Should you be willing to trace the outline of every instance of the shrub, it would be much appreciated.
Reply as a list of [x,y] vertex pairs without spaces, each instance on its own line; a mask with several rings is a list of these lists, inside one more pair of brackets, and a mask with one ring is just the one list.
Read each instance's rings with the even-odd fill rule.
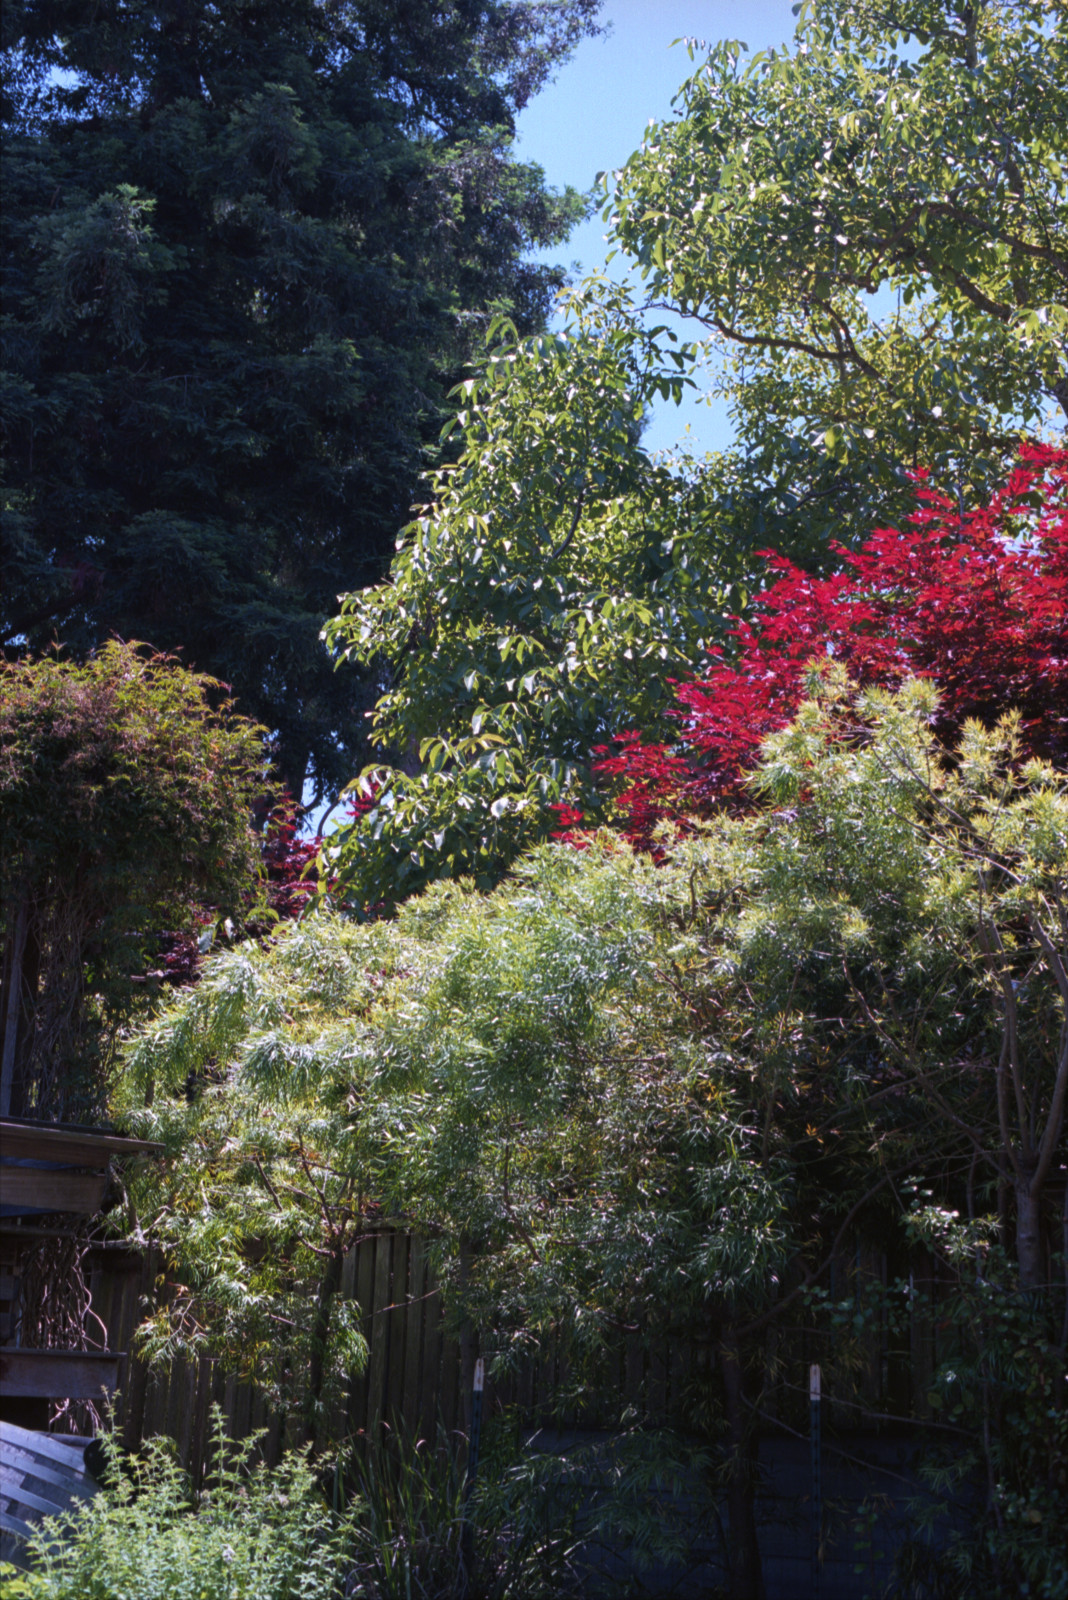
[[112,642],[82,665],[56,656],[0,663],[0,926],[4,943],[4,1114],[92,1120],[104,1106],[115,1035],[154,990],[152,968],[161,930],[193,927],[196,904],[212,904],[220,918],[237,911],[260,876],[258,843],[249,823],[253,803],[264,782],[262,729],[235,714],[223,686],[141,646]]
[[226,1439],[222,1416],[216,1412],[207,1487],[197,1495],[172,1457],[169,1440],[153,1439],[140,1455],[115,1464],[107,1488],[63,1517],[48,1519],[29,1543],[34,1569],[24,1586],[27,1600],[325,1600],[341,1593],[339,1581],[351,1537],[352,1516],[335,1514],[327,1504],[304,1455],[288,1454],[277,1468],[249,1467],[256,1439],[234,1444]]

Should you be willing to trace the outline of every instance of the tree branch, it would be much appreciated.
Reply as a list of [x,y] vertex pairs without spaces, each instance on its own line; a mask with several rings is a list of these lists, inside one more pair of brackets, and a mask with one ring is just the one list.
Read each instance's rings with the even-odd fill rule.
[[864,1193],[850,1209],[837,1232],[823,1261],[816,1269],[806,1270],[802,1281],[783,1299],[763,1313],[734,1331],[737,1339],[742,1340],[771,1323],[818,1280],[828,1268],[836,1255],[843,1239],[856,1216],[892,1179],[892,1174],[887,1170],[879,1181]]

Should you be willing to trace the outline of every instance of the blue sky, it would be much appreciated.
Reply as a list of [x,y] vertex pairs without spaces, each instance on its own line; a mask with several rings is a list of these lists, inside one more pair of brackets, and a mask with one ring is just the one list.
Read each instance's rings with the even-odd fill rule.
[[[684,45],[671,43],[682,36],[707,40],[742,39],[753,52],[786,44],[794,34],[791,0],[640,0],[605,0],[602,15],[612,25],[609,37],[585,40],[554,82],[533,100],[518,119],[518,156],[541,164],[551,185],[589,190],[598,172],[618,169],[641,143],[648,122],[670,117],[672,96],[693,70]],[[730,423],[722,408],[694,399],[679,406],[660,404],[644,437],[648,448],[669,448],[689,429],[689,445],[697,453],[721,447],[730,441]],[[551,259],[579,263],[582,274],[603,266],[607,248],[604,241],[605,222],[597,215],[576,229],[565,248],[544,253]],[[617,277],[625,272],[625,263],[618,257],[609,270]]]

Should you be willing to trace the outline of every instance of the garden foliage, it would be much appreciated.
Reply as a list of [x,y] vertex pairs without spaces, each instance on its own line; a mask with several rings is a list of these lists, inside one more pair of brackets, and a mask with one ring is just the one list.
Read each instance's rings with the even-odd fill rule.
[[567,333],[526,343],[505,327],[483,375],[465,383],[456,423],[456,459],[428,480],[429,500],[400,538],[389,582],[349,595],[326,633],[340,659],[383,664],[392,682],[375,707],[373,739],[395,764],[370,766],[353,788],[372,803],[328,840],[327,869],[358,906],[409,893],[431,879],[468,873],[488,887],[525,845],[547,835],[553,803],[580,796],[595,804],[589,769],[590,747],[612,728],[635,720],[657,725],[669,701],[668,674],[689,669],[715,624],[711,607],[724,609],[741,557],[721,542],[687,479],[649,456],[639,443],[646,400],[656,382],[681,392],[686,359],[640,325],[619,293],[607,287],[602,303],[572,302],[575,326]]
[[116,1034],[159,988],[164,934],[197,931],[199,907],[211,905],[213,921],[247,913],[260,879],[259,845],[249,819],[265,782],[262,730],[236,715],[223,686],[141,646],[111,643],[82,666],[58,654],[0,665],[0,816],[3,836],[0,887],[4,951],[3,1032],[4,1113],[87,1121],[105,1109]]
[[137,1458],[122,1457],[112,1449],[108,1487],[63,1517],[48,1520],[31,1540],[32,1572],[20,1580],[7,1579],[23,1600],[253,1600],[336,1600],[340,1576],[351,1547],[355,1507],[339,1515],[328,1504],[306,1458],[293,1451],[273,1471],[250,1464],[256,1440],[235,1444],[226,1437],[224,1419],[216,1412],[208,1484],[197,1493],[172,1458],[170,1440],[152,1440]]
[[[869,580],[892,587],[895,562],[904,581],[901,618],[915,594],[907,535],[875,545],[872,528],[904,527],[915,508],[915,475],[926,473],[926,515],[967,521],[961,541],[997,564],[1020,604],[1037,602],[1041,576],[1000,552],[991,519],[1019,490],[1006,489],[1025,427],[1037,436],[1068,408],[1068,258],[1064,221],[1067,39],[1063,9],[1034,0],[961,6],[904,0],[891,6],[804,5],[794,47],[749,58],[742,44],[715,45],[679,93],[676,116],[650,126],[641,150],[605,182],[612,243],[642,282],[618,288],[594,278],[569,302],[566,338],[496,350],[459,399],[459,462],[429,481],[430,503],[404,534],[387,584],[350,595],[327,633],[339,654],[385,673],[374,734],[389,765],[363,774],[375,804],[331,843],[329,861],[356,904],[367,906],[462,872],[492,882],[520,850],[550,832],[552,806],[605,820],[590,769],[591,746],[633,729],[651,746],[665,742],[666,678],[701,678],[707,650],[728,652],[736,613],[768,635],[770,613],[750,611],[769,575],[757,552],[774,549],[785,638],[794,609],[818,633],[817,608],[850,601],[852,635],[876,631],[857,614]],[[645,406],[705,380],[728,405],[738,442],[704,460],[648,461],[637,437]],[[942,572],[970,611],[971,642],[951,623],[944,648],[975,650],[982,621],[994,622],[986,663],[1009,641],[993,600],[997,586]],[[1042,600],[1046,658],[1062,660],[1053,613],[1064,557],[1055,558]],[[938,608],[931,588],[924,641],[901,642],[925,672]],[[977,665],[963,660],[942,676],[945,705],[967,714],[952,685]],[[664,312],[681,316],[694,338],[681,344],[653,326]],[[988,686],[995,716],[1017,693],[1004,672]],[[802,577],[826,578],[864,544],[862,562],[822,589]],[[797,707],[793,669],[781,713]]]
[[[735,808],[753,803],[748,780],[766,735],[789,721],[804,695],[806,671],[814,659],[831,659],[844,665],[858,686],[897,683],[912,673],[929,678],[939,688],[939,733],[951,743],[969,716],[991,726],[1010,705],[1021,713],[1020,737],[1028,750],[1064,766],[1068,759],[1068,450],[1023,444],[1017,469],[986,504],[961,517],[955,505],[920,478],[916,491],[919,507],[902,527],[875,531],[855,553],[840,549],[840,570],[824,579],[805,572],[786,558],[767,552],[768,582],[745,617],[736,619],[731,647],[713,647],[708,665],[691,680],[675,685],[675,739],[660,744],[621,731],[614,750],[603,748],[597,771],[616,788],[631,841],[649,848],[660,822],[698,816],[724,804]],[[580,820],[573,807],[561,820],[571,828]]]
[[[417,1224],[432,1239],[446,1293],[499,1366],[517,1365],[550,1345],[566,1351],[575,1397],[605,1389],[608,1356],[622,1332],[707,1331],[718,1365],[689,1395],[685,1417],[715,1447],[731,1520],[735,1594],[753,1582],[756,1420],[777,1393],[786,1420],[794,1403],[767,1341],[814,1319],[834,1250],[855,1233],[902,1241],[933,1206],[968,1233],[972,1258],[1009,1309],[1026,1292],[1038,1335],[1035,1384],[1020,1387],[996,1357],[982,1378],[996,1393],[985,1430],[962,1419],[957,1466],[981,1465],[990,1484],[974,1572],[1005,1596],[1024,1569],[1053,1596],[1040,1548],[1003,1538],[1008,1506],[1023,1532],[1050,1516],[1064,1482],[1063,1445],[1044,1401],[1056,1358],[1059,1271],[1044,1186],[1059,1148],[1068,1078],[1063,886],[1068,875],[1068,795],[1055,769],[1023,750],[1018,715],[987,729],[969,719],[951,755],[936,735],[937,694],[921,680],[856,696],[840,663],[811,671],[795,719],[766,741],[753,779],[760,803],[693,828],[659,868],[615,836],[597,836],[583,852],[544,844],[489,896],[464,883],[434,885],[388,920],[360,926],[324,915],[281,933],[273,947],[222,954],[203,983],[145,1031],[128,1060],[131,1126],[165,1142],[174,1159],[131,1185],[139,1223],[163,1244],[169,1288],[148,1331],[151,1351],[207,1350],[277,1386],[283,1345],[298,1354],[305,1388],[322,1401],[354,1353],[335,1293],[337,1254],[368,1209]],[[851,1392],[850,1342],[829,1346],[824,1378],[841,1395]],[[1034,1481],[1024,1443],[1042,1436],[1050,1465],[1046,1483]],[[1024,1434],[1006,1419],[1017,1406],[1034,1407]],[[135,1109],[149,1080],[153,1106]],[[323,1403],[308,1427],[330,1422]]]

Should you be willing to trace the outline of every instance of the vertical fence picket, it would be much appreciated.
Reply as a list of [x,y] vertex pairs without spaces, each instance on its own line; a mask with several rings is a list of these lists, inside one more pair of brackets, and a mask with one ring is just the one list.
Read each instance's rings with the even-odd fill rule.
[[396,1231],[392,1237],[393,1254],[392,1265],[391,1294],[385,1329],[389,1341],[388,1364],[388,1388],[384,1403],[384,1414],[388,1419],[391,1428],[403,1427],[403,1400],[405,1377],[406,1323],[409,1294],[408,1284],[410,1251],[410,1235]]
[[389,1346],[388,1333],[388,1308],[390,1301],[391,1262],[391,1236],[383,1230],[376,1235],[374,1242],[375,1260],[372,1299],[372,1309],[366,1430],[368,1435],[374,1442],[378,1441],[385,1402]]
[[408,1290],[408,1299],[403,1317],[405,1342],[403,1387],[400,1400],[400,1414],[405,1435],[415,1440],[419,1434],[422,1343],[422,1335],[427,1319],[424,1291],[426,1279],[426,1263],[425,1242],[418,1236],[413,1236],[410,1243]]
[[[360,1330],[369,1347],[372,1336],[375,1244],[375,1234],[369,1234],[361,1238],[354,1247],[356,1295],[360,1310]],[[350,1432],[359,1435],[368,1425],[368,1394],[370,1375],[369,1353],[363,1372],[353,1377],[348,1410]]]
[[[440,1294],[435,1290],[424,1299],[422,1376],[418,1427],[421,1436],[431,1440],[435,1439],[440,1416],[442,1321]],[[427,1288],[431,1287],[428,1271]]]

